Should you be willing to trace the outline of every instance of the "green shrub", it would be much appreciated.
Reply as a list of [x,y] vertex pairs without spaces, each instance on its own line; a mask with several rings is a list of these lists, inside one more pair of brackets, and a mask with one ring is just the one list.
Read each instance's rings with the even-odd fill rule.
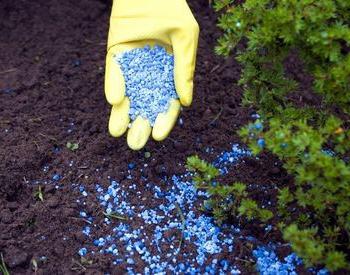
[[225,33],[219,40],[219,45],[216,49],[217,53],[227,55],[242,41],[246,46],[238,51],[237,60],[243,64],[243,70],[241,83],[245,85],[245,102],[253,103],[265,113],[277,114],[290,104],[286,102],[285,95],[296,87],[296,82],[285,78],[282,62],[290,52],[291,49],[296,49],[304,62],[308,70],[315,77],[314,86],[315,90],[321,94],[326,102],[342,107],[344,111],[350,113],[350,56],[349,52],[350,42],[350,1],[336,0],[247,0],[242,5],[234,5],[234,0],[215,0],[215,9],[225,11],[220,18],[219,25]]
[[[247,0],[241,4],[237,4],[232,0],[215,0],[215,9],[221,12],[219,27],[224,31],[216,50],[218,54],[227,55],[235,51],[236,57],[243,67],[240,82],[244,89],[244,103],[254,105],[263,119],[241,129],[240,134],[249,145],[253,153],[258,154],[263,150],[269,150],[282,160],[287,171],[295,177],[294,183],[281,189],[278,196],[279,225],[286,241],[290,242],[294,251],[303,258],[306,265],[325,265],[329,270],[350,269],[349,259],[350,237],[350,166],[348,158],[350,151],[350,133],[347,129],[347,122],[350,112],[350,1],[335,0]],[[287,77],[283,63],[292,51],[296,52],[303,62],[305,69],[313,78],[313,88],[321,97],[318,107],[311,106],[295,107],[289,96],[298,88],[298,82]],[[333,113],[334,107],[342,111],[343,121]]]
[[273,214],[269,210],[260,208],[256,202],[248,197],[245,184],[236,182],[230,185],[224,185],[215,181],[215,178],[219,175],[219,171],[215,167],[196,156],[192,156],[187,159],[187,168],[194,173],[193,178],[197,188],[204,189],[210,194],[210,198],[204,202],[203,211],[209,211],[213,213],[214,217],[218,224],[222,224],[227,218],[239,218],[243,217],[248,220],[257,219],[255,220],[267,221],[272,218]]
[[[279,118],[269,120],[269,130],[258,129],[251,124],[241,130],[241,135],[245,141],[249,143],[252,150],[257,154],[264,149],[257,145],[257,141],[263,137],[265,141],[265,148],[272,152],[282,160],[287,171],[295,177],[294,185],[280,189],[278,197],[278,206],[281,228],[285,239],[291,243],[293,249],[304,258],[306,264],[326,264],[327,268],[331,270],[348,267],[346,263],[346,256],[343,251],[347,251],[350,244],[349,240],[350,224],[350,166],[340,156],[347,150],[350,132],[342,129],[340,120],[331,116],[322,127],[316,129],[309,126],[304,120],[299,120],[285,124]],[[333,151],[323,149],[331,142],[333,146]]]

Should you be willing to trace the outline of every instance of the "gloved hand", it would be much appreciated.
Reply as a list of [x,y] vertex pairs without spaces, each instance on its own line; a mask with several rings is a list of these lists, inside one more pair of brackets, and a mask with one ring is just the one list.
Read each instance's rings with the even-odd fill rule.
[[136,48],[140,48],[146,45],[161,45],[174,54],[174,78],[176,90],[180,101],[174,99],[170,102],[168,111],[164,114],[159,114],[152,129],[149,121],[139,116],[132,124],[127,135],[127,141],[130,148],[136,150],[141,149],[146,143],[151,133],[153,138],[158,141],[164,140],[168,135],[175,124],[180,111],[180,104],[187,107],[192,103],[193,79],[199,31],[198,25],[185,0],[114,0],[111,15],[106,62],[105,81],[105,93],[107,100],[112,106],[109,124],[109,131],[112,136],[119,137],[125,133],[130,122],[129,113],[130,101],[125,95],[125,82],[120,68],[114,59],[116,54]]

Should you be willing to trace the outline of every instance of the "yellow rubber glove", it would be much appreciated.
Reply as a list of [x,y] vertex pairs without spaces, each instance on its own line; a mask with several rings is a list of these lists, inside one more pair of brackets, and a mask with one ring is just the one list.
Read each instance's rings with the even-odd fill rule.
[[106,62],[105,81],[105,92],[107,100],[112,106],[109,124],[109,131],[112,136],[117,137],[122,136],[126,131],[130,122],[129,114],[130,102],[125,95],[125,82],[120,68],[113,57],[122,52],[147,45],[162,45],[169,52],[174,54],[174,78],[176,90],[180,100],[171,100],[167,113],[159,114],[152,130],[149,121],[139,116],[132,124],[128,132],[127,139],[128,144],[131,149],[138,150],[144,146],[152,132],[152,137],[158,141],[164,140],[168,135],[175,124],[179,114],[181,105],[188,106],[192,103],[193,79],[199,31],[198,25],[185,0],[114,0],[111,15]]

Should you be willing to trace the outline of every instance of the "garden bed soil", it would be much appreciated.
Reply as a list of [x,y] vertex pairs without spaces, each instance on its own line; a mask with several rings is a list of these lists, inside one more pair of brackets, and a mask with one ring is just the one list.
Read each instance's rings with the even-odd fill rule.
[[[32,259],[37,259],[37,274],[69,274],[79,271],[79,258],[77,252],[84,240],[81,230],[83,222],[79,217],[79,208],[76,202],[78,192],[70,185],[75,182],[83,182],[87,185],[105,181],[112,175],[118,181],[125,181],[128,162],[133,162],[138,166],[149,164],[142,172],[151,181],[157,183],[161,176],[183,173],[186,157],[197,153],[209,161],[216,156],[204,154],[206,148],[212,148],[216,154],[231,147],[231,143],[240,142],[235,131],[250,120],[254,110],[241,106],[242,89],[237,85],[241,69],[232,57],[225,60],[215,55],[213,49],[220,34],[215,25],[217,17],[207,1],[188,1],[201,28],[196,70],[194,100],[191,108],[185,108],[181,114],[183,124],[176,125],[169,138],[161,143],[150,141],[143,151],[134,152],[127,147],[125,137],[117,139],[110,136],[107,129],[110,107],[105,100],[103,86],[107,35],[111,1],[88,0],[84,1],[68,0],[55,1],[51,0],[19,1],[1,0],[0,8],[0,126],[0,250],[12,274],[31,274],[35,269]],[[264,153],[259,160],[250,159],[238,164],[229,175],[229,181],[238,180],[249,184],[278,185],[290,180],[274,157]],[[124,265],[112,266],[108,257],[100,257],[87,267],[86,273],[95,274],[106,272],[118,273],[126,271]],[[282,240],[279,234],[273,232],[268,237],[259,225],[250,224],[243,228],[242,234],[253,235],[263,243]],[[251,249],[244,243],[237,243],[233,256],[251,258]],[[271,189],[264,194],[258,192],[256,196],[260,201],[269,200],[274,201],[276,191]],[[242,274],[251,274],[253,269],[242,262],[236,262]],[[73,152],[66,148],[66,142],[77,142],[80,148]],[[43,188],[44,201],[40,201],[35,195],[39,185]],[[62,175],[59,189],[55,188],[54,174]],[[146,151],[152,154],[147,160],[143,155]],[[99,206],[91,202],[92,211]],[[139,176],[140,171],[134,170],[135,177]],[[43,185],[43,179],[47,179],[48,183]]]

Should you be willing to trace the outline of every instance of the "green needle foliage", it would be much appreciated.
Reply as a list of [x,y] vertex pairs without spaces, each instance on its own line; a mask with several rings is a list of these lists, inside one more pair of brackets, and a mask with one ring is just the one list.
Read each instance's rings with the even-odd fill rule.
[[[306,264],[325,264],[329,270],[336,270],[340,268],[349,268],[346,254],[349,250],[350,216],[350,164],[344,161],[343,153],[347,152],[350,130],[345,131],[341,126],[342,121],[332,116],[323,125],[316,129],[308,125],[306,121],[300,120],[285,124],[279,119],[270,119],[268,130],[257,130],[252,123],[240,131],[244,140],[249,143],[253,151],[257,154],[263,149],[256,145],[256,139],[263,136],[266,141],[266,148],[272,152],[284,161],[284,166],[289,173],[294,175],[294,185],[279,190],[278,201],[278,210],[281,221],[280,225],[284,238],[291,243],[292,247],[298,255],[304,258]],[[331,141],[333,150],[324,150]]]
[[[290,242],[294,251],[303,258],[306,265],[324,265],[331,271],[350,268],[350,166],[349,162],[350,148],[350,133],[348,126],[350,107],[350,1],[336,0],[247,0],[240,4],[233,0],[216,0],[214,6],[220,13],[219,26],[224,32],[215,51],[219,54],[228,55],[234,52],[242,67],[240,83],[244,89],[244,102],[257,108],[263,120],[246,126],[240,130],[240,134],[255,155],[264,150],[269,150],[284,162],[285,169],[295,177],[294,183],[281,189],[278,196],[279,226],[286,241]],[[297,53],[304,65],[305,71],[313,77],[313,90],[320,95],[320,106],[295,106],[289,96],[297,90],[298,83],[286,76],[284,62],[291,52]],[[334,114],[334,106],[341,114],[342,120]]]
[[210,198],[204,202],[203,210],[212,212],[217,223],[221,224],[229,218],[239,218],[243,217],[247,220],[257,220],[266,221],[272,218],[273,215],[271,211],[260,208],[254,200],[248,198],[248,193],[246,190],[246,184],[236,182],[230,185],[224,185],[215,181],[215,178],[219,176],[219,170],[212,165],[199,158],[198,156],[192,156],[187,158],[187,169],[194,172],[193,180],[198,188],[206,189],[210,196]]
[[192,156],[187,158],[187,163],[186,168],[190,171],[196,172],[195,173],[194,178],[193,178],[197,185],[200,185],[199,188],[203,182],[205,184],[211,183],[213,179],[214,179],[219,175],[219,171],[215,167],[201,159],[197,156]]
[[350,20],[350,1],[335,0],[246,0],[243,4],[235,5],[233,0],[215,0],[215,10],[225,11],[219,19],[219,27],[223,29],[224,34],[219,40],[219,44],[216,50],[218,54],[228,55],[242,42],[246,47],[239,47],[237,59],[243,66],[241,84],[245,84],[245,102],[256,104],[264,112],[274,114],[282,112],[284,108],[290,105],[285,99],[285,95],[296,87],[296,82],[286,78],[283,69],[283,61],[292,49],[296,49],[304,62],[308,70],[315,78],[314,89],[323,96],[325,103],[334,104],[340,107],[346,112],[350,113],[350,30],[349,26]]

